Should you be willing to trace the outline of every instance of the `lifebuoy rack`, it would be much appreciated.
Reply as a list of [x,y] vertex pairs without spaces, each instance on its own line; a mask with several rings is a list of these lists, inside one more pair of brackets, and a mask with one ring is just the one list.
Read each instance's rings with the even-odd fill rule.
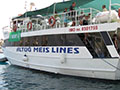
[[30,30],[32,29],[32,22],[28,22],[27,25],[27,29]]
[[50,26],[53,27],[55,25],[56,21],[54,17],[52,16],[51,16],[48,21]]

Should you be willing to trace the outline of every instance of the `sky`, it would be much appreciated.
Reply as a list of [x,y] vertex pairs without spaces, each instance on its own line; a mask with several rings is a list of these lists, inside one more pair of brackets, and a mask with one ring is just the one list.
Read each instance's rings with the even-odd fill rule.
[[[19,14],[23,14],[25,11],[24,6],[25,8],[25,2],[27,2],[26,5],[27,9],[31,8],[30,7],[30,3],[33,2],[35,3],[35,7],[36,9],[40,9],[48,6],[52,4],[53,3],[58,2],[62,2],[63,0],[6,0],[2,0],[0,4],[0,12],[1,10],[0,17],[0,39],[3,38],[2,29],[2,28],[10,25],[10,19],[13,17],[17,16]],[[66,1],[68,0],[64,0],[65,1]]]

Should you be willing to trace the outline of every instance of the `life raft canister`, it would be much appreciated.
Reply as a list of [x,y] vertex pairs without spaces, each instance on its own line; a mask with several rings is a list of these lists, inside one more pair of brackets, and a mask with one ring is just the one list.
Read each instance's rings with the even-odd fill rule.
[[27,25],[27,29],[30,30],[32,29],[32,22],[29,22]]
[[56,21],[54,17],[52,16],[51,16],[48,21],[50,26],[53,27],[54,26]]
[[15,23],[13,26],[13,30],[15,33],[17,29],[17,25]]
[[120,18],[120,7],[118,10],[118,15]]

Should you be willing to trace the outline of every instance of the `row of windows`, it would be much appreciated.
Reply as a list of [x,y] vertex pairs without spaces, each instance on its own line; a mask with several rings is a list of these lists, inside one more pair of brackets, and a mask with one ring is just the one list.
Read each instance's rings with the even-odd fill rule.
[[80,38],[78,34],[72,34],[70,35],[56,35],[42,36],[27,37],[22,37],[20,41],[18,42],[9,42],[7,39],[5,42],[5,46],[83,46],[84,45]]

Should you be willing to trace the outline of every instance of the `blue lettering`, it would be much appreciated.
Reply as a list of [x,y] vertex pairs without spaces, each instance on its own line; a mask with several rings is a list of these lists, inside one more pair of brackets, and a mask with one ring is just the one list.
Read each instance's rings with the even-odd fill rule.
[[52,53],[55,53],[54,48],[52,48]]
[[43,53],[42,52],[42,47],[40,47],[39,50],[39,52]]
[[27,52],[27,48],[24,48],[24,51]]
[[79,54],[79,48],[74,48],[74,52],[75,50],[74,54]]
[[61,46],[60,51],[60,53],[66,53],[66,48],[62,48]]
[[38,48],[35,48],[34,46],[34,52],[38,52]]
[[51,53],[49,52],[54,53],[66,53],[70,54],[74,53],[75,54],[79,54],[80,53],[79,48],[74,48],[70,47],[66,48],[68,47],[53,47],[52,46],[51,51],[50,51],[49,47],[35,47],[34,46],[33,51],[31,47],[25,47],[27,48],[23,47],[19,48],[19,46],[16,50],[16,52],[31,52],[31,51],[35,52],[46,53]]
[[46,50],[46,48],[43,48],[43,54]]
[[29,52],[31,52],[31,48],[29,46],[28,51]]
[[21,49],[19,48],[16,49],[17,52],[21,52]]
[[56,48],[56,53],[59,53],[59,47]]
[[68,53],[73,53],[72,50],[72,48],[68,48]]
[[49,53],[49,48],[47,46],[46,51],[46,53]]
[[21,52],[25,51],[24,50],[23,46],[21,49]]

